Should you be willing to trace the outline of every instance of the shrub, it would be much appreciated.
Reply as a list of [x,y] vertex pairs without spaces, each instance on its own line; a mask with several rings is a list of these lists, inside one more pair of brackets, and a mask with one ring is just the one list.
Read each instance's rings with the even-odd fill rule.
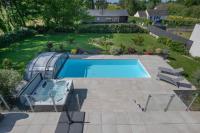
[[12,60],[8,59],[9,58],[4,58],[2,62],[2,67],[5,69],[11,69],[13,65]]
[[162,54],[162,49],[160,48],[156,48],[155,51],[155,53],[159,55]]
[[147,33],[147,30],[145,30],[135,24],[84,24],[79,27],[79,33]]
[[121,48],[116,46],[112,46],[110,49],[110,54],[114,55],[118,55],[122,53],[122,52]]
[[108,46],[111,46],[115,44],[111,41],[110,41],[107,40],[103,42],[103,46],[104,45],[106,50],[108,50]]
[[199,88],[200,88],[200,69],[199,69],[193,73],[192,76],[192,81],[195,86]]
[[126,46],[122,44],[119,45],[119,46],[121,49],[124,54],[125,52]]
[[65,50],[64,46],[61,42],[61,44],[59,44],[59,50],[60,52],[64,52]]
[[78,49],[71,49],[71,54],[77,54],[78,53]]
[[169,46],[171,50],[178,52],[182,54],[185,54],[186,53],[186,49],[184,45],[184,44],[177,42],[171,42],[170,46]]
[[138,45],[143,45],[144,39],[142,36],[139,35],[133,38],[132,39],[134,43],[134,44],[140,46]]
[[196,24],[196,23],[200,23],[200,19],[189,17],[175,16],[168,16],[166,20],[164,20],[164,24],[166,24],[170,26],[192,26]]
[[74,43],[75,39],[75,38],[71,36],[67,38],[69,39],[68,40],[70,44]]
[[20,41],[21,41],[27,38],[35,35],[36,33],[36,31],[34,30],[29,29],[25,28],[21,28],[21,29],[13,31],[14,32],[10,32],[0,36],[0,47],[3,48],[1,47],[6,47],[10,46],[10,44]]
[[136,53],[136,50],[132,47],[128,47],[127,50],[127,54],[132,54]]
[[49,41],[48,41],[46,45],[48,53],[49,52],[51,52],[53,47],[53,43]]
[[157,40],[158,42],[166,45],[167,43],[168,38],[164,37],[159,37]]
[[13,70],[0,69],[0,93],[4,95],[5,97],[5,95],[9,95],[12,91],[14,91],[15,88],[18,83],[21,79],[21,76],[17,71]]

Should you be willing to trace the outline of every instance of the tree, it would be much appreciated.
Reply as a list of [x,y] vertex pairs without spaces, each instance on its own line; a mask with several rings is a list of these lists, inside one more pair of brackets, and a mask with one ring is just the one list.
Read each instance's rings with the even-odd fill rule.
[[95,5],[94,0],[85,0],[85,4],[87,8],[92,9],[96,8],[95,7]]
[[97,0],[95,4],[97,9],[106,9],[108,5],[109,4],[105,1],[107,0]]
[[138,10],[145,10],[146,8],[146,2],[145,1],[131,0],[120,0],[119,3],[119,4],[122,8],[127,9],[130,15],[134,15]]

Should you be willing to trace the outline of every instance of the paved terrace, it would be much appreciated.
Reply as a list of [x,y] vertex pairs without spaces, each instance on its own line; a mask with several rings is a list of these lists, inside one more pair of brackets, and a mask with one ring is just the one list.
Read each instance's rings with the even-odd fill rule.
[[[151,78],[139,79],[98,79],[92,78],[88,79],[78,78],[74,79],[75,93],[79,95],[81,103],[81,111],[86,112],[84,128],[84,133],[155,133],[199,133],[200,129],[200,112],[188,112],[184,111],[186,108],[185,104],[176,96],[173,100],[168,112],[163,111],[167,104],[172,93],[175,94],[173,90],[195,90],[195,88],[184,88],[182,87],[178,88],[172,85],[156,79],[156,74],[157,76],[159,66],[170,67],[161,57],[157,56],[119,56],[97,55],[95,56],[73,56],[72,58],[104,59],[113,59],[118,58],[122,59],[133,58],[139,59],[151,76]],[[66,124],[59,121],[60,113],[29,113],[27,118],[14,121],[8,117],[0,124],[0,132],[4,132],[4,131],[25,133],[32,132],[42,132],[47,133],[54,132],[57,126]],[[140,107],[144,107],[147,98],[150,93],[152,97],[148,107],[147,112],[142,112]],[[73,110],[77,106],[76,102],[72,102],[69,109]],[[187,83],[186,79],[184,82]]]

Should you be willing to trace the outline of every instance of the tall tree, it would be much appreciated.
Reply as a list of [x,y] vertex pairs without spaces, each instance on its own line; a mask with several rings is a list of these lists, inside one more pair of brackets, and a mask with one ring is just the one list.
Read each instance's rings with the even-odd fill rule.
[[95,4],[97,9],[106,9],[108,5],[107,1],[105,0],[97,0]]

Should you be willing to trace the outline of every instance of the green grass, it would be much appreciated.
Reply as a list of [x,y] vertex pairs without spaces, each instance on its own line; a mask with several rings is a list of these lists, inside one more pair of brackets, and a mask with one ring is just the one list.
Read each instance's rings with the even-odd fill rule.
[[[134,33],[136,34],[113,34],[113,38],[112,40],[115,44],[119,45],[121,44],[129,46],[133,46],[138,50],[142,51],[143,50],[154,50],[156,48],[165,48],[165,46],[157,42],[157,40],[153,37],[148,34],[138,34]],[[133,40],[132,42],[132,38],[137,37],[135,36],[139,36],[138,35],[143,37],[144,39],[144,40],[143,44],[142,44],[138,46],[134,45]]]
[[[33,37],[20,42],[14,44],[13,43],[11,47],[5,48],[1,48],[0,51],[0,61],[1,63],[4,58],[8,58],[11,59],[14,63],[15,69],[22,71],[27,63],[32,59],[39,53],[43,51],[46,46],[46,43],[49,41],[53,42],[54,46],[58,48],[58,44],[63,44],[65,49],[68,50],[75,48],[79,48],[87,50],[95,50],[99,49],[103,50],[106,48],[102,47],[98,47],[94,45],[89,44],[89,39],[94,38],[105,37],[110,39],[117,45],[123,44],[124,45],[133,45],[133,43],[132,38],[138,35],[138,34],[62,34],[48,35],[44,35],[40,34],[42,35],[37,35]],[[158,43],[157,43],[156,39],[147,34],[139,34],[145,38],[144,43],[144,44],[140,46],[134,46],[138,49],[151,49],[154,47],[161,47],[163,46]],[[68,40],[69,36],[75,38],[75,40],[73,44],[69,44]]]
[[190,81],[192,81],[192,74],[195,72],[199,69],[200,69],[200,61],[195,60],[195,59],[188,56],[177,54],[179,53],[171,52],[170,55],[169,61],[170,60],[169,64],[175,68],[183,67],[182,68],[184,69],[185,77]]
[[[55,47],[59,45],[58,44],[62,43],[66,49],[78,48],[87,49],[85,50],[100,49],[92,45],[88,44],[88,39],[96,37],[100,37],[104,35],[100,34],[84,34],[80,35],[72,34],[57,34],[55,35],[36,35],[36,36],[14,44],[13,43],[11,47],[5,48],[0,48],[0,61],[1,63],[4,58],[8,58],[12,60],[16,69],[19,70],[20,68],[22,72],[25,66],[25,65],[39,53],[43,51],[43,50],[46,46],[46,44],[48,41],[52,41],[53,42]],[[69,44],[69,43],[67,40],[69,36],[71,36],[75,37],[75,40],[73,44]],[[0,66],[1,68],[1,64]]]
[[[1,63],[4,58],[8,58],[11,59],[14,63],[14,68],[22,73],[23,73],[26,64],[31,60],[39,53],[43,51],[46,46],[47,41],[52,41],[54,45],[54,46],[58,48],[58,45],[62,43],[64,46],[65,50],[70,50],[74,48],[79,48],[87,50],[105,50],[105,48],[104,47],[100,47],[90,44],[89,43],[89,39],[93,38],[97,38],[104,37],[109,38],[115,45],[119,45],[122,44],[128,46],[134,46],[136,50],[153,50],[156,48],[165,48],[165,46],[157,42],[157,40],[153,37],[147,34],[126,34],[118,33],[120,34],[115,33],[117,34],[66,34],[44,35],[37,35],[33,37],[17,43],[13,44],[12,45],[11,47],[7,48],[0,48],[0,61]],[[185,75],[187,79],[191,81],[192,73],[193,73],[198,69],[200,69],[200,61],[198,61],[193,58],[181,55],[181,54],[173,52],[170,52],[170,60],[169,64],[173,66],[174,68],[183,67],[185,71]],[[140,35],[144,38],[144,42],[143,44],[139,46],[135,46],[132,40],[132,38],[137,36]],[[74,36],[75,40],[73,44],[69,44],[68,40],[69,36]],[[0,66],[1,68],[1,64],[0,62]]]

